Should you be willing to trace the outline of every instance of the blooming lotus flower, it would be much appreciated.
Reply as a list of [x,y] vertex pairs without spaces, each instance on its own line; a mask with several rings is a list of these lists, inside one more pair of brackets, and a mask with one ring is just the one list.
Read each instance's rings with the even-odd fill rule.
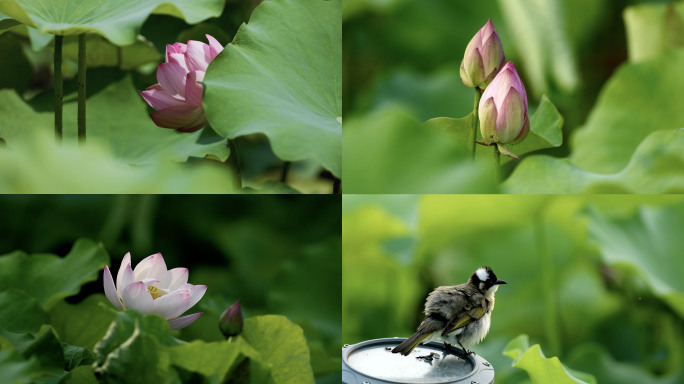
[[229,337],[237,335],[241,333],[243,326],[243,316],[241,310],[240,299],[224,311],[219,320],[219,327],[221,331],[225,337]]
[[207,122],[202,103],[203,87],[200,83],[203,79],[209,63],[223,50],[223,46],[214,38],[207,34],[208,45],[199,41],[189,40],[187,44],[177,43],[166,47],[166,62],[159,64],[157,71],[158,84],[153,85],[140,93],[146,102],[157,111],[150,115],[155,124],[160,127],[170,128],[185,132],[192,132],[201,129]]
[[104,276],[104,286],[106,297],[116,307],[122,310],[135,309],[144,314],[155,313],[165,318],[168,322],[171,329],[180,329],[186,327],[194,321],[202,314],[201,312],[181,317],[183,313],[196,304],[202,297],[208,288],[204,285],[193,285],[187,283],[188,275],[188,268],[175,268],[168,271],[163,256],[159,253],[146,257],[132,270],[130,253],[126,253],[118,272],[116,286],[109,268],[105,265]]
[[519,158],[504,145],[509,143],[514,144],[523,140],[528,133],[530,128],[528,116],[528,103],[525,88],[516,71],[512,62],[508,62],[501,70],[484,92],[479,105],[479,113],[480,127],[483,140],[480,144],[489,145],[496,143],[501,153],[514,158]]
[[465,52],[460,68],[460,77],[465,85],[472,88],[479,87],[484,90],[496,75],[504,64],[505,58],[503,48],[498,35],[490,19],[489,21],[476,33],[467,46]]

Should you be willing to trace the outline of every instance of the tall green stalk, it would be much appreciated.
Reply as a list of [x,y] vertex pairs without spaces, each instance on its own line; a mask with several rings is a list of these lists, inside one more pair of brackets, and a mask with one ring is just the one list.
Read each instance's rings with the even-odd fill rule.
[[287,161],[285,161],[283,165],[283,168],[281,174],[280,180],[282,183],[286,183],[287,181],[287,176],[290,168],[291,162]]
[[492,145],[494,152],[493,151],[494,168],[495,180],[500,181],[501,181],[501,174],[500,159],[501,153],[498,148],[498,144],[494,144]]
[[63,90],[62,67],[62,54],[63,36],[57,35],[56,34],[54,42],[54,82],[55,104],[54,118],[55,134],[55,139],[57,143],[61,143],[63,134]]
[[78,66],[78,112],[77,116],[78,132],[78,141],[79,145],[85,145],[86,141],[86,49],[85,34],[81,34],[79,37]]
[[236,176],[236,183],[241,190],[242,186],[242,181],[240,165],[236,144],[234,139],[227,139],[230,150],[229,160],[231,163]]
[[470,134],[470,138],[469,138],[471,145],[471,156],[474,160],[475,157],[476,147],[477,132],[479,127],[479,121],[478,112],[480,100],[482,95],[482,91],[476,87],[475,90],[474,106],[473,111],[472,128]]

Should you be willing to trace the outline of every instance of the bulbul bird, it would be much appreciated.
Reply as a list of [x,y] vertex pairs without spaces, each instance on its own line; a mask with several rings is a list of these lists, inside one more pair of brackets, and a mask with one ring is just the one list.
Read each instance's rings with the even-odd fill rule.
[[482,341],[489,331],[491,319],[491,313],[494,307],[495,294],[500,284],[507,284],[505,280],[498,280],[491,268],[487,267],[480,267],[470,277],[467,283],[453,286],[445,286],[439,287],[429,294],[426,300],[424,312],[426,316],[413,335],[393,349],[391,353],[399,353],[403,355],[409,355],[414,348],[423,342],[436,341],[443,342],[445,346],[457,344],[467,353],[472,353],[464,347],[473,345]]

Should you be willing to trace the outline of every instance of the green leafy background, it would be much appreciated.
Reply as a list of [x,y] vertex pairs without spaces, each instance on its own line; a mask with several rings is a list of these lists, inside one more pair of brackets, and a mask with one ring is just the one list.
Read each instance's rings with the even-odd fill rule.
[[343,197],[343,342],[349,344],[385,337],[409,337],[421,320],[425,296],[437,286],[461,284],[479,267],[488,265],[508,284],[499,288],[490,332],[485,341],[472,349],[495,366],[497,383],[535,383],[564,382],[677,383],[684,379],[684,290],[681,279],[684,220],[684,197],[672,195],[643,196],[637,195],[501,195],[373,195],[359,196],[348,195]]
[[[286,196],[166,196],[162,195],[70,196],[15,196],[0,197],[0,210],[4,215],[0,228],[0,372],[12,372],[12,382],[81,383],[107,382],[194,382],[288,383],[340,383],[341,313],[341,229],[340,198],[310,196],[306,199]],[[116,273],[124,254],[130,250],[134,264],[149,255],[161,251],[169,268],[186,266],[190,271],[189,283],[208,285],[208,292],[189,313],[204,312],[190,327],[171,332],[165,320],[157,315],[142,316],[138,311],[116,311],[103,294],[102,272],[106,264]],[[219,315],[237,300],[241,300],[245,320],[243,334],[226,342],[218,327]]]
[[[681,69],[684,64],[684,2],[677,2],[564,0],[535,1],[515,0],[492,0],[457,2],[444,0],[400,1],[348,1],[343,8],[344,92],[344,144],[345,193],[491,193],[679,193],[684,191],[683,145],[680,130],[684,125],[681,104],[684,79]],[[462,85],[458,71],[468,40],[491,18],[502,41],[507,60],[513,61],[526,87],[533,133],[537,133],[511,149],[521,160],[503,159],[497,183],[493,186],[472,175],[478,172],[493,173],[493,149],[478,146],[477,156],[490,163],[483,168],[457,147],[466,147],[475,91]],[[395,120],[415,119],[413,133],[392,136]],[[436,128],[442,135],[421,133],[416,125],[423,123]],[[359,175],[363,161],[373,174],[384,174],[384,178]]]
[[[341,1],[309,0],[305,3],[283,0],[263,2],[247,0],[170,0],[82,1],[2,0],[0,4],[0,93],[0,191],[7,193],[69,193],[116,192],[137,193],[232,192],[331,193],[334,179],[341,177]],[[156,127],[148,115],[152,111],[137,92],[157,83],[155,69],[164,56],[166,45],[191,39],[206,42],[205,34],[210,34],[229,47],[216,60],[216,70],[210,69],[205,86],[210,125],[191,134]],[[87,148],[76,148],[76,88],[77,34],[86,33],[87,93]],[[64,35],[62,72],[64,79],[64,147],[53,144],[54,119],[53,66],[54,34]],[[245,190],[235,187],[233,171],[225,162],[229,155],[226,137],[236,139]],[[268,90],[280,90],[267,100],[262,95]],[[246,49],[251,46],[249,58],[234,53]],[[282,25],[284,14],[292,25]],[[45,181],[35,175],[49,175]]]

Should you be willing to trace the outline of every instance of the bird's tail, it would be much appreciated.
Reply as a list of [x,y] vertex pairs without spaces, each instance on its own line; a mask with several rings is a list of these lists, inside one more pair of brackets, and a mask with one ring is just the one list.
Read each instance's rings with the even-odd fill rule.
[[399,353],[405,356],[409,355],[413,349],[423,341],[430,333],[423,333],[417,332],[400,344],[392,350],[392,353]]

